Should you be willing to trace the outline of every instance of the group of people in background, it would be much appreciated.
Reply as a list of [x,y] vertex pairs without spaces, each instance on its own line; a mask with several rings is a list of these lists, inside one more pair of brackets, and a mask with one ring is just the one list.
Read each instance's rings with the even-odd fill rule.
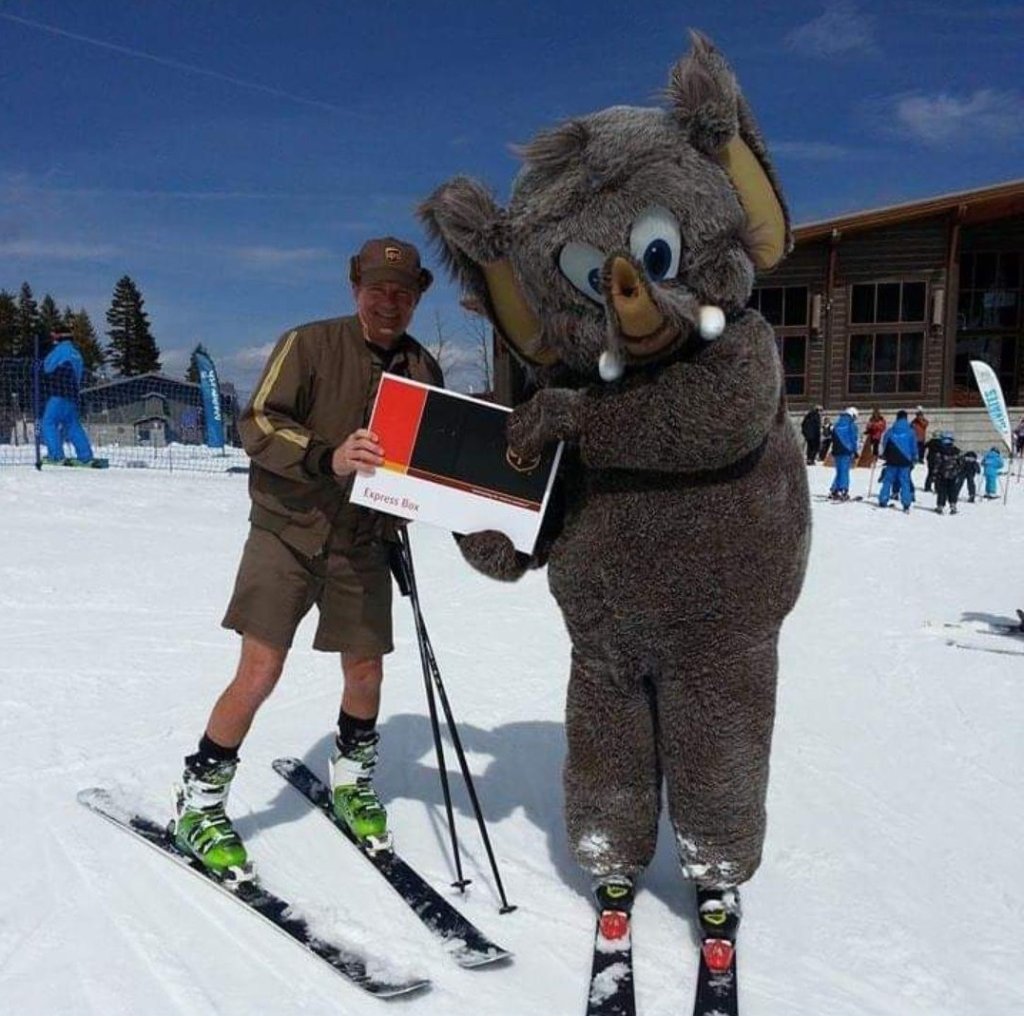
[[[992,446],[980,460],[974,451],[960,451],[951,432],[942,431],[928,438],[929,422],[922,407],[918,406],[912,419],[904,409],[899,410],[891,427],[876,406],[865,424],[864,445],[860,445],[857,408],[851,406],[839,413],[834,423],[824,416],[822,406],[815,406],[802,418],[801,430],[806,446],[807,465],[813,465],[831,454],[836,471],[828,496],[832,500],[849,500],[850,472],[855,455],[870,453],[871,461],[882,459],[881,487],[878,497],[879,507],[887,507],[891,499],[898,498],[905,512],[909,512],[916,496],[911,474],[916,463],[927,466],[923,491],[936,494],[935,512],[943,514],[948,506],[950,514],[957,514],[961,490],[966,485],[969,503],[977,499],[977,476],[984,476],[984,498],[998,498],[998,477],[1004,466],[1004,459],[998,447]],[[1014,433],[1017,454],[1024,452],[1024,422],[1023,418]]]

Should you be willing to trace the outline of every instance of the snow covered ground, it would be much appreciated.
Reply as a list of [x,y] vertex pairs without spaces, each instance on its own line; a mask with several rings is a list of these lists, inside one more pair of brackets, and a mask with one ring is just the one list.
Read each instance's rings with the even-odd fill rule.
[[[184,754],[192,750],[213,700],[233,671],[238,639],[218,627],[246,530],[245,478],[16,468],[0,472],[0,1011],[21,1016],[245,1016],[298,1013],[321,1016],[400,1009],[415,1016],[583,1014],[592,932],[586,882],[568,855],[561,815],[562,714],[569,645],[542,573],[507,588],[471,573],[445,534],[419,527],[412,532],[424,612],[470,760],[514,913],[502,917],[466,797],[455,793],[465,866],[474,883],[458,905],[517,958],[503,969],[458,970],[362,860],[270,770],[275,755],[296,753],[322,769],[338,704],[337,662],[308,650],[312,627],[304,625],[278,693],[267,703],[245,747],[231,807],[268,887],[296,900],[332,936],[389,956],[394,970],[430,976],[434,989],[407,1001],[386,1003],[367,998],[233,903],[78,806],[74,793],[84,785],[116,785],[163,816]],[[1024,658],[951,647],[925,621],[1007,616],[1024,603],[1024,485],[1012,484],[1009,501],[964,505],[956,518],[815,501],[813,555],[802,600],[786,626],[764,867],[746,890],[739,979],[744,1016],[1013,1016],[1024,1012]],[[396,604],[397,650],[387,667],[381,782],[401,850],[443,892],[453,876],[410,611]],[[638,901],[635,932],[638,1009],[642,1016],[689,1013],[696,963],[690,892],[678,876],[666,828]],[[1012,640],[976,636],[977,644],[1024,651]],[[814,492],[827,489],[828,470],[811,469]],[[855,472],[854,493],[867,491],[867,472]]]

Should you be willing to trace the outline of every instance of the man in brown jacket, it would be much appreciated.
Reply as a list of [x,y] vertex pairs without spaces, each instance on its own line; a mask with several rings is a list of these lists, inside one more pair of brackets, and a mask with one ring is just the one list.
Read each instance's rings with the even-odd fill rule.
[[343,689],[330,777],[335,811],[360,839],[386,843],[386,815],[371,783],[377,756],[376,718],[379,710],[383,655],[392,651],[390,551],[396,536],[395,519],[349,503],[353,474],[370,472],[383,462],[383,449],[367,425],[382,371],[437,385],[444,383],[438,363],[406,331],[419,299],[433,279],[413,245],[388,237],[367,241],[349,266],[357,314],[303,325],[286,333],[276,344],[238,428],[250,459],[251,527],[223,625],[242,634],[241,654],[235,677],[217,699],[196,752],[187,757],[176,803],[175,836],[178,845],[224,876],[246,876],[247,852],[224,811],[240,748],[258,709],[277,684],[298,623],[315,603],[320,615],[313,648],[340,654]]

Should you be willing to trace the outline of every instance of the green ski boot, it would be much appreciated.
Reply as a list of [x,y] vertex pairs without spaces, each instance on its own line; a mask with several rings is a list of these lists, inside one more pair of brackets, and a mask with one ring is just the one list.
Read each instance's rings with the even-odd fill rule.
[[386,828],[387,815],[371,783],[378,756],[377,747],[380,735],[375,732],[345,746],[337,742],[329,764],[333,811],[336,817],[345,824],[360,844],[374,851],[391,848],[391,837]]
[[252,881],[253,875],[245,848],[225,811],[230,785],[237,768],[237,761],[217,761],[197,755],[187,757],[181,787],[176,788],[173,833],[175,843],[182,851],[195,857],[218,879],[233,882]]

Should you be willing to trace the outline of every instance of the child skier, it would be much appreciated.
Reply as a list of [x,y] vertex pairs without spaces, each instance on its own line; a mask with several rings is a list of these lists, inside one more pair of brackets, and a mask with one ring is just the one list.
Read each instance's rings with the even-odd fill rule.
[[998,448],[993,446],[985,455],[981,463],[985,478],[985,499],[998,498],[998,478],[1003,466],[1002,456]]

